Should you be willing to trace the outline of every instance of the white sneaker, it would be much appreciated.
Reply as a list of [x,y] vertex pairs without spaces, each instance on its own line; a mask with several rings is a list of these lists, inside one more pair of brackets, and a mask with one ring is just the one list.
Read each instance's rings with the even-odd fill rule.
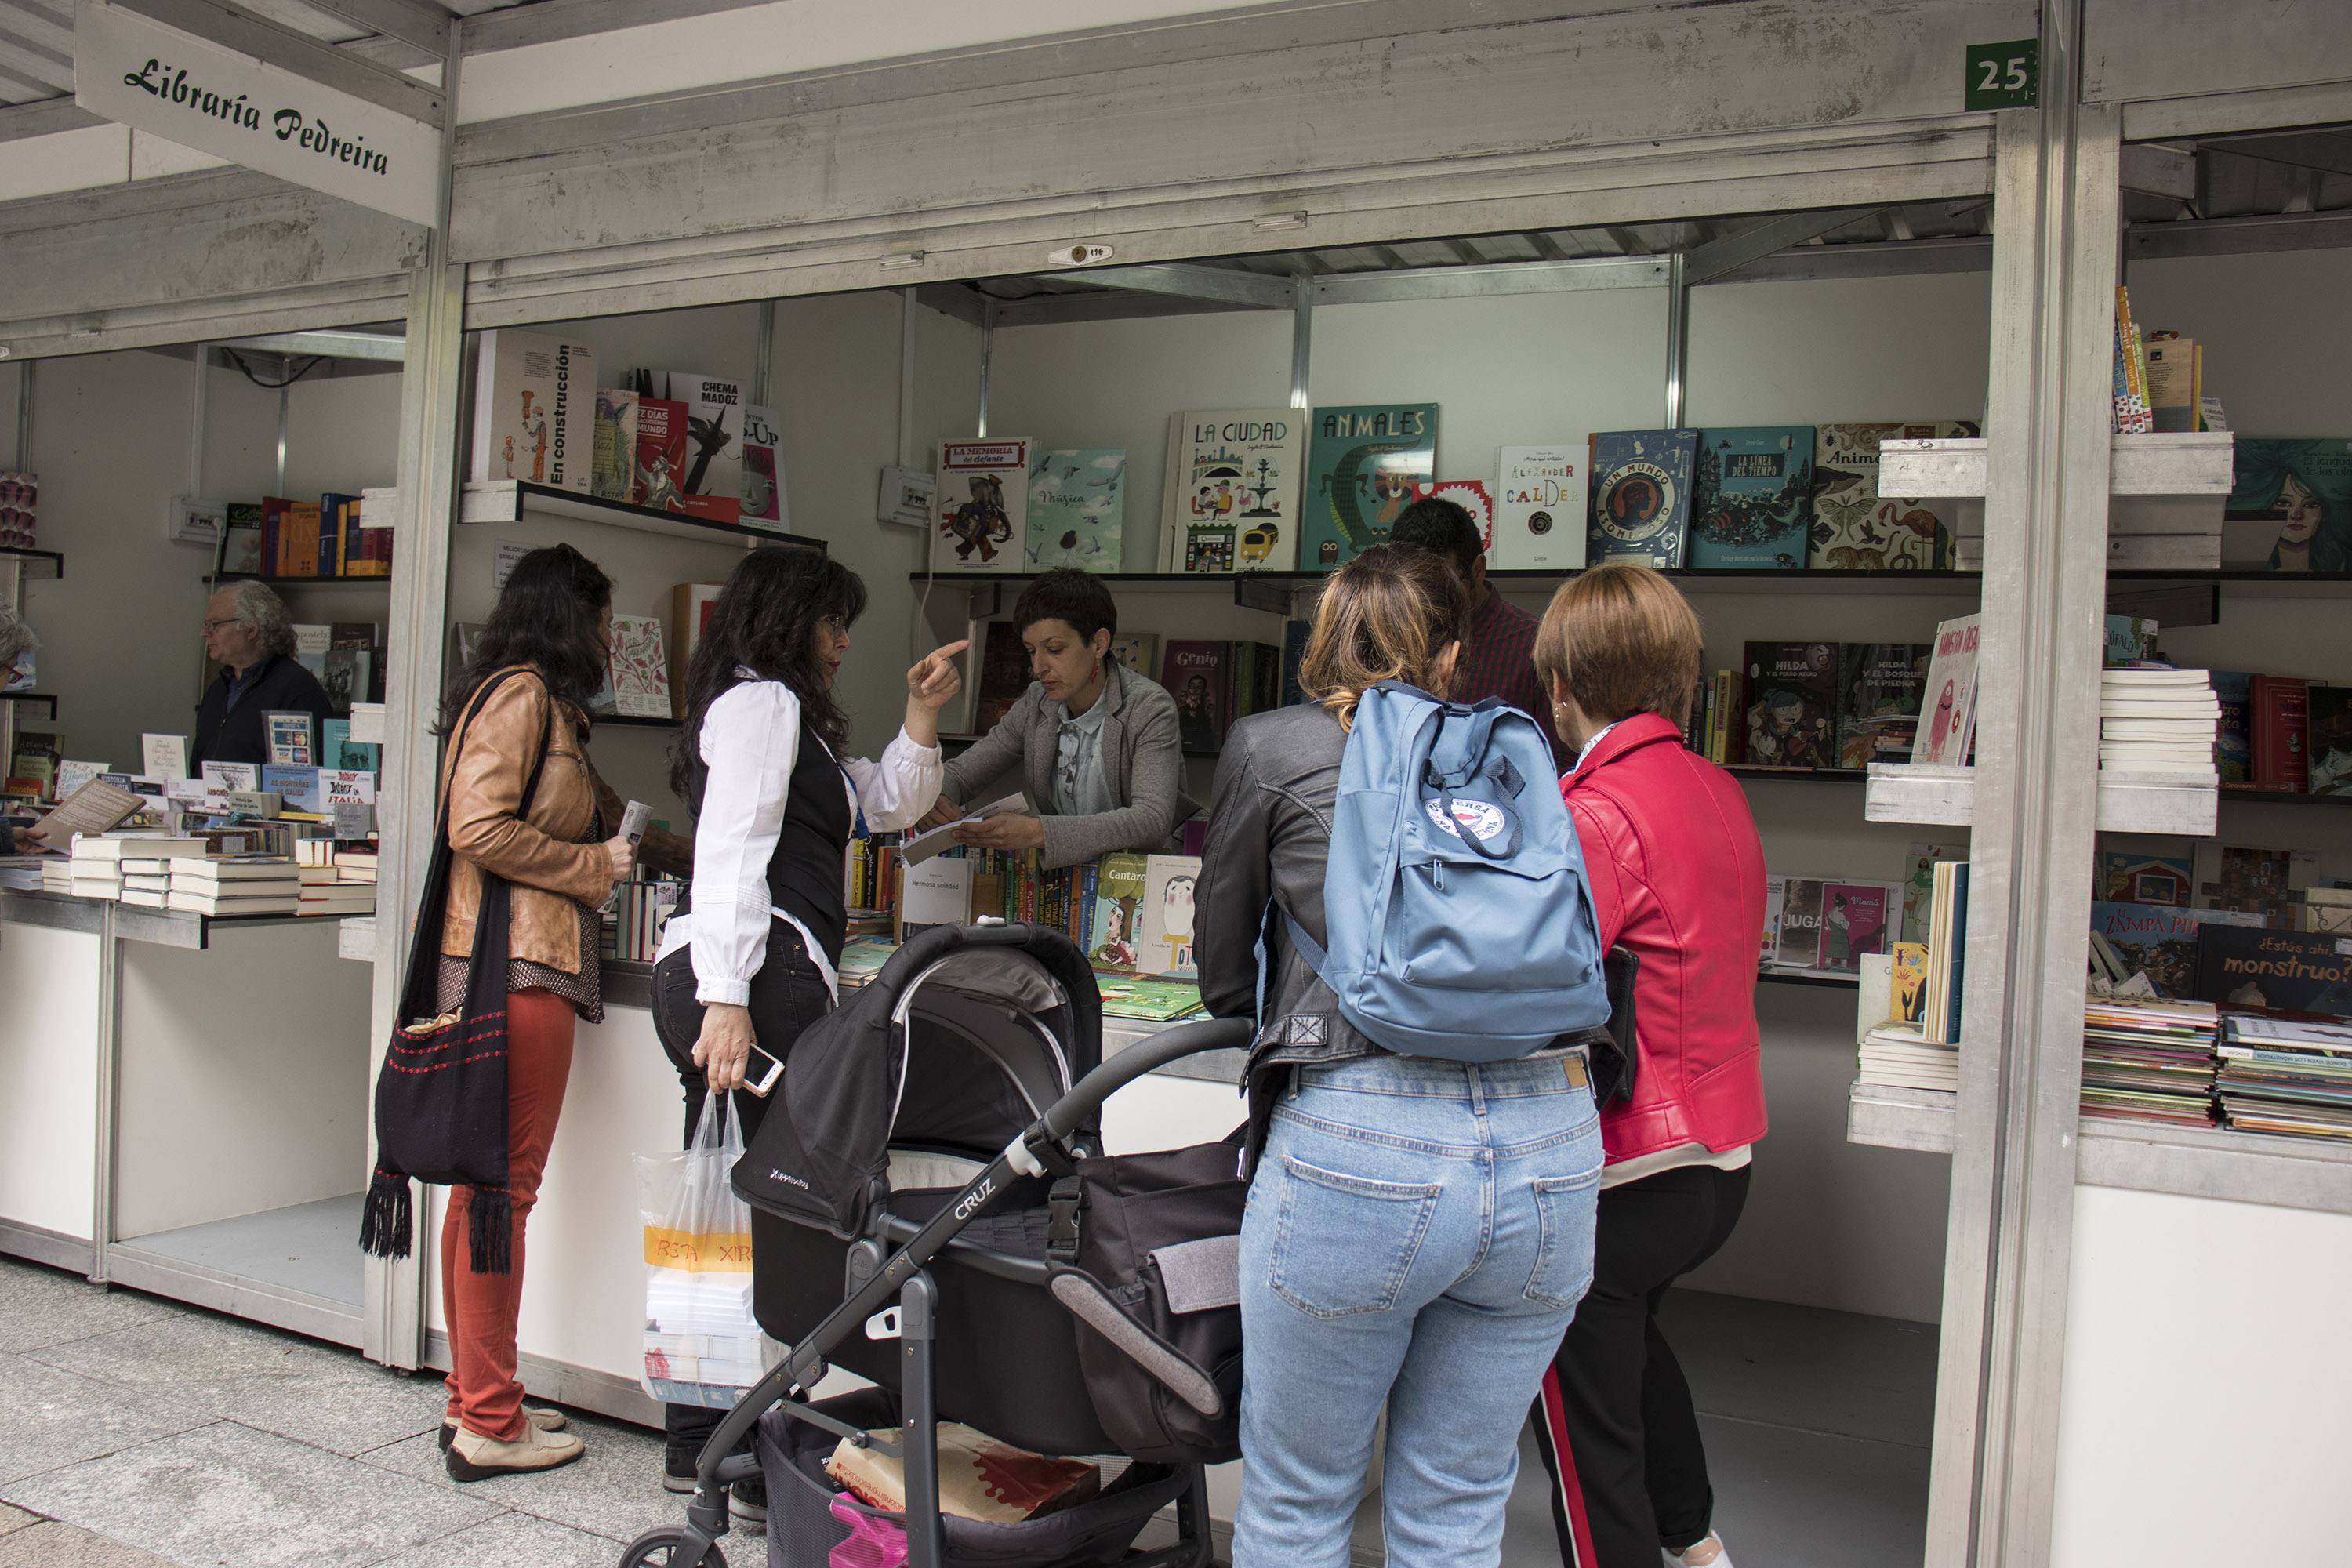
[[[1733,1568],[1733,1564],[1718,1536],[1712,1532],[1701,1542],[1685,1550],[1685,1553],[1678,1553],[1662,1549],[1663,1568]],[[1686,1553],[1697,1552],[1710,1544],[1714,1546],[1716,1554],[1702,1564],[1693,1561]]]

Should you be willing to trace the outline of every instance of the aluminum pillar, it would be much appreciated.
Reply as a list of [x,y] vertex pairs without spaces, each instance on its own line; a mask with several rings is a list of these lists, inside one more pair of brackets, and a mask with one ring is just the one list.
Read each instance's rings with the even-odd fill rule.
[[[463,22],[452,18],[444,73],[446,100],[439,216],[410,288],[402,387],[394,553],[388,621],[385,731],[378,812],[382,846],[375,924],[376,948],[370,1030],[371,1083],[395,1020],[408,932],[431,852],[439,751],[433,731],[441,690],[451,529],[457,511],[463,395],[465,268],[448,259],[446,235]],[[425,1226],[426,1205],[418,1204],[416,1240],[409,1258],[366,1261],[362,1348],[371,1359],[406,1369],[420,1365],[425,1337],[423,1251],[432,1244]]]

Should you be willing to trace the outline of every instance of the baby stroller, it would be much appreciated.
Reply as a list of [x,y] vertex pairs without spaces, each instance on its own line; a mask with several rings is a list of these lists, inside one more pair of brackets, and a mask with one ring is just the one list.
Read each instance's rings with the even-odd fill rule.
[[[1204,1568],[1211,1555],[1202,1466],[1132,1464],[1090,1500],[1011,1529],[1047,1526],[1040,1544],[1067,1543],[1072,1554],[1028,1555],[994,1544],[960,1552],[940,1513],[936,1424],[959,1420],[1003,1441],[1046,1455],[1115,1455],[1079,1365],[1074,1318],[1048,1283],[1053,1183],[1100,1151],[1099,1110],[1111,1092],[1180,1058],[1248,1042],[1245,1020],[1181,1024],[1101,1063],[1099,997],[1084,954],[1059,931],[1026,925],[935,928],[904,945],[852,1002],[802,1035],[789,1053],[782,1096],[732,1177],[752,1211],[754,1310],[765,1332],[789,1346],[782,1361],[740,1400],[704,1448],[685,1528],[648,1532],[626,1549],[620,1568],[723,1568],[729,1486],[761,1472],[759,1459],[737,1451],[757,1425],[764,1446],[782,1434],[806,1475],[837,1438],[904,1460],[908,1568],[950,1568],[958,1562],[1120,1563],[1123,1568]],[[878,1385],[843,1401],[808,1402],[830,1363]],[[1172,1502],[1180,1537],[1174,1545],[1139,1553],[1130,1544],[1151,1517]],[[1217,1397],[1178,1364],[1149,1370],[1205,1413]],[[825,1545],[793,1542],[792,1568],[824,1568]],[[771,1470],[771,1533],[777,1541],[790,1498],[776,1491]],[[896,1442],[865,1434],[895,1424]]]

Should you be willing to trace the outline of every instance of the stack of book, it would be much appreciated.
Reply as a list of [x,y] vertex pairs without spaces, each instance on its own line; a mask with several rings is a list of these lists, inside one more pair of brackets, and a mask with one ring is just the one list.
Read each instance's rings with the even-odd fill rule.
[[140,855],[125,855],[117,863],[121,871],[120,900],[127,905],[154,909],[167,909],[173,859],[147,855],[142,847]]
[[331,862],[336,868],[339,879],[344,882],[373,884],[378,880],[379,852],[373,849],[350,849],[337,848],[332,852]]
[[1922,1039],[1926,1044],[1957,1046],[1960,1040],[1969,864],[1965,861],[1937,861],[1933,867],[1920,1010]]
[[603,913],[603,954],[614,961],[650,963],[656,959],[668,917],[674,911],[683,893],[683,884],[674,879],[646,877],[618,885]]
[[168,906],[172,910],[219,917],[247,915],[293,915],[300,911],[299,868],[289,858],[256,856],[211,858],[183,858],[173,860]]
[[2101,996],[2086,1001],[2081,1109],[2084,1116],[2200,1126],[2210,1125],[2219,1010],[2210,1003]]
[[1868,1029],[1858,1043],[1858,1082],[1906,1089],[1956,1092],[1958,1087],[1958,1050],[1956,1043],[1927,1043],[1918,1025],[1887,1022]]
[[338,866],[298,866],[296,869],[299,879],[299,906],[295,912],[300,916],[352,917],[373,914],[374,908],[374,887],[372,881],[353,881],[341,879]]
[[125,858],[134,858],[150,863],[167,860],[180,855],[204,855],[207,847],[202,838],[167,837],[153,834],[110,833],[77,835],[72,843],[69,864],[69,891],[77,896],[120,901],[124,892]]
[[2235,1130],[2344,1140],[2352,1139],[2352,1023],[2234,1013],[2227,1018],[2218,1054],[2221,1059],[2217,1086],[2224,1124]]
[[68,857],[49,856],[43,858],[40,867],[41,878],[40,888],[45,892],[69,895],[72,891],[71,861]]
[[2217,785],[2214,748],[2221,710],[2208,671],[2145,663],[2102,670],[2099,753],[2101,770],[2150,782]]

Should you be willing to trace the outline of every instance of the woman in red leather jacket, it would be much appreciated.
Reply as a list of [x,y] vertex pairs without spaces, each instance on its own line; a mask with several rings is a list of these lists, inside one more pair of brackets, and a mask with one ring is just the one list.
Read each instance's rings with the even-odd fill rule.
[[1534,654],[1559,736],[1578,760],[1560,784],[1586,861],[1603,948],[1622,944],[1640,959],[1634,991],[1638,1063],[1633,1097],[1602,1110],[1605,1153],[1593,1282],[1546,1379],[1535,1416],[1539,1448],[1555,1481],[1554,1510],[1564,1561],[1576,1568],[1654,1568],[1661,1550],[1670,1563],[1729,1568],[1711,1522],[1713,1496],[1689,1388],[1655,1318],[1666,1289],[1720,1248],[1742,1211],[1754,1144],[1767,1131],[1753,993],[1764,906],[1762,849],[1744,794],[1733,777],[1685,748],[1681,736],[1703,657],[1699,622],[1673,583],[1650,568],[1611,563],[1572,578],[1555,596],[1540,626]]

